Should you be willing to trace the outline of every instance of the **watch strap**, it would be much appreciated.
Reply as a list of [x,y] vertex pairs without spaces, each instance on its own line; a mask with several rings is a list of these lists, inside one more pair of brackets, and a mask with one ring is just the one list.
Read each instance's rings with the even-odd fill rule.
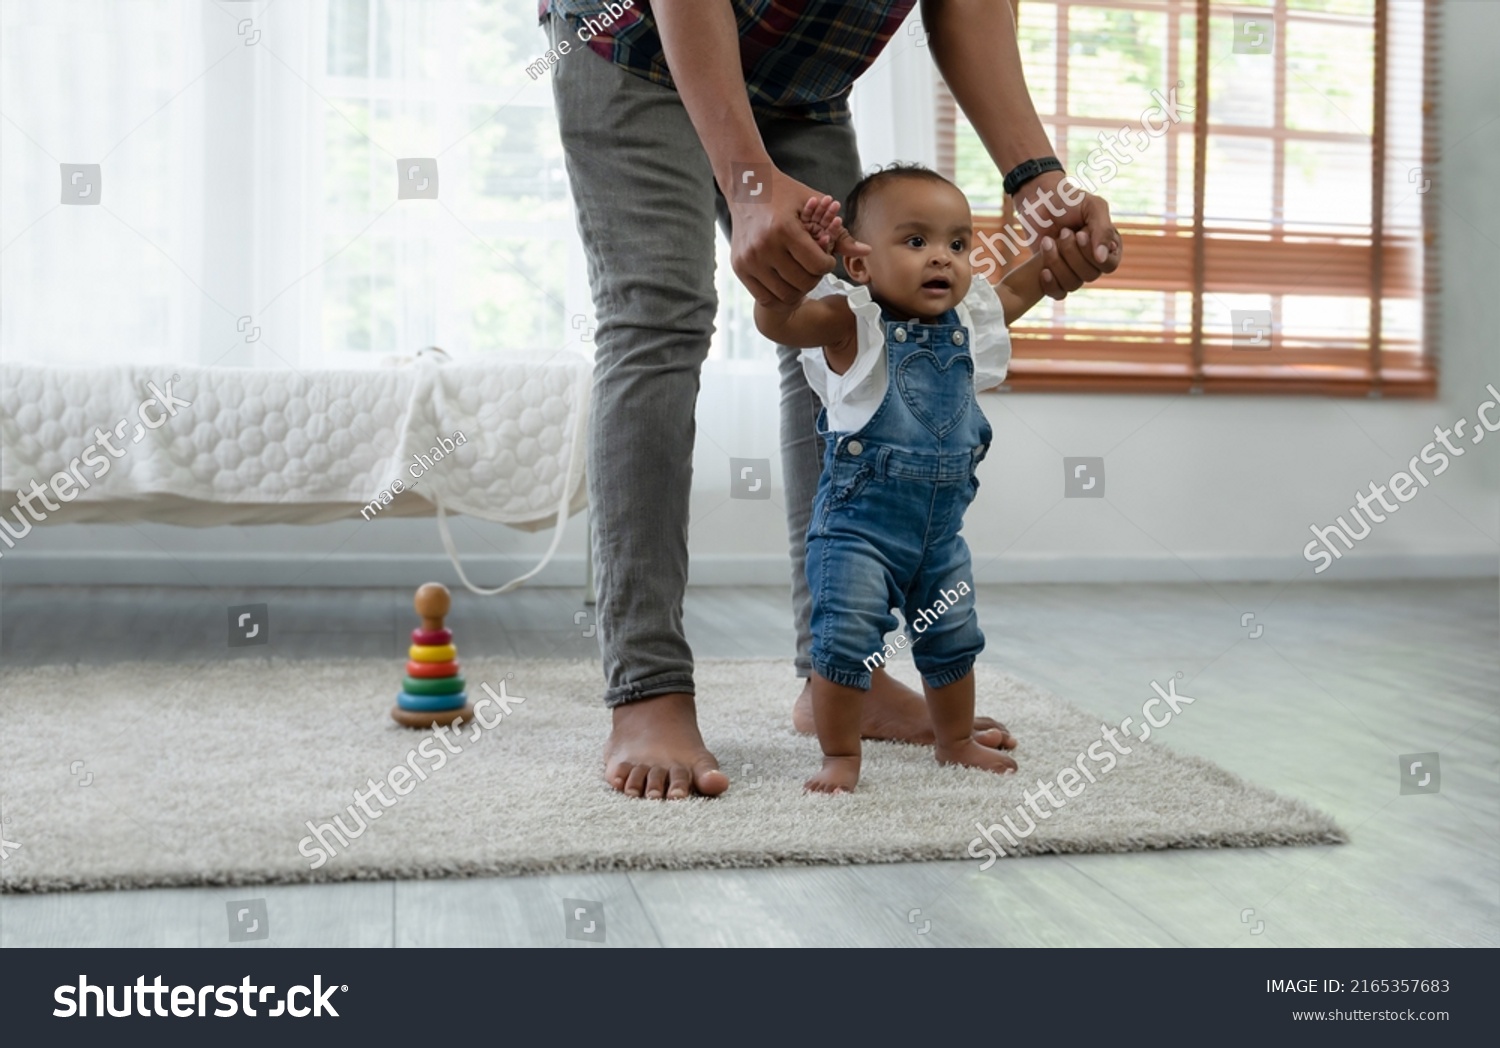
[[1005,176],[1003,186],[1004,192],[1011,197],[1028,182],[1044,173],[1065,170],[1064,166],[1054,155],[1026,160]]

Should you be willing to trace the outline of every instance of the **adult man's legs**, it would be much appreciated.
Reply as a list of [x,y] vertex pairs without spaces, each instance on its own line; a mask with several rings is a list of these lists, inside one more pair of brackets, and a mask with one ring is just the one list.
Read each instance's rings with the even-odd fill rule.
[[[606,776],[616,788],[637,796],[685,796],[692,787],[703,793],[720,793],[728,784],[698,735],[693,699],[692,656],[682,629],[682,605],[688,566],[687,535],[699,370],[708,350],[717,306],[714,288],[714,180],[706,157],[677,92],[632,75],[585,48],[564,58],[553,73],[559,123],[598,320],[588,465],[606,704],[614,709],[614,729],[606,754]],[[571,32],[555,17],[550,25],[555,37]]]

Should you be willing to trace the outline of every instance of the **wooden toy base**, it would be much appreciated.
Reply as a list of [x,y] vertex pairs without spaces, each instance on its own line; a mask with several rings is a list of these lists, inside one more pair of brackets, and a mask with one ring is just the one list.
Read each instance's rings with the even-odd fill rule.
[[391,712],[392,718],[405,727],[418,729],[464,722],[473,719],[474,708],[472,703],[466,703],[463,707],[436,712],[404,710],[398,705],[393,706]]

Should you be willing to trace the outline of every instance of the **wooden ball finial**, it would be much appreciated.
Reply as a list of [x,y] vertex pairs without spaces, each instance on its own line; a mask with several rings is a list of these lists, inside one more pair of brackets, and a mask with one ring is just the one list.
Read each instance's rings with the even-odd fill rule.
[[444,620],[451,607],[451,597],[448,588],[441,583],[432,582],[421,585],[415,592],[414,603],[415,610],[422,621],[422,628],[430,630],[440,630],[444,628]]

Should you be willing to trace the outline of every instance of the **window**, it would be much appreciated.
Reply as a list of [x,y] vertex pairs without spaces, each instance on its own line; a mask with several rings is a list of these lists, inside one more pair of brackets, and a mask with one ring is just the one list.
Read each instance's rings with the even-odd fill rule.
[[[534,4],[327,0],[321,40],[313,40],[311,88],[325,101],[307,108],[317,187],[303,256],[329,260],[313,277],[306,344],[320,347],[324,361],[355,363],[436,343],[464,357],[580,343],[589,311],[585,289],[568,288],[574,222],[548,79],[533,85],[522,71],[544,44]],[[443,192],[433,201],[393,201],[398,158],[433,158]]]
[[[330,260],[309,279],[308,300],[313,305],[304,344],[318,346],[324,363],[368,364],[382,356],[437,344],[468,360],[479,354],[568,346],[592,354],[593,310],[553,106],[551,72],[534,79],[523,72],[545,48],[534,2],[427,0],[324,0],[323,41],[314,41],[312,88],[326,101],[306,109],[322,187],[314,202],[303,256]],[[719,320],[709,359],[771,361],[774,349],[753,329],[753,302],[729,269],[729,245],[718,239]],[[429,205],[390,207],[396,157],[427,156],[434,147],[444,195]],[[593,61],[575,51],[567,61]]]
[[[1126,247],[1121,268],[1058,303],[1047,299],[1013,329],[1014,355],[1008,387],[1015,390],[1255,392],[1423,396],[1435,395],[1436,46],[1440,8],[1436,0],[1130,0],[1015,0],[1023,65],[1038,112],[1069,173],[1108,201]],[[984,149],[943,86],[937,99],[945,165],[971,197],[979,230],[989,233],[1001,263],[1026,259],[1025,236]]]

